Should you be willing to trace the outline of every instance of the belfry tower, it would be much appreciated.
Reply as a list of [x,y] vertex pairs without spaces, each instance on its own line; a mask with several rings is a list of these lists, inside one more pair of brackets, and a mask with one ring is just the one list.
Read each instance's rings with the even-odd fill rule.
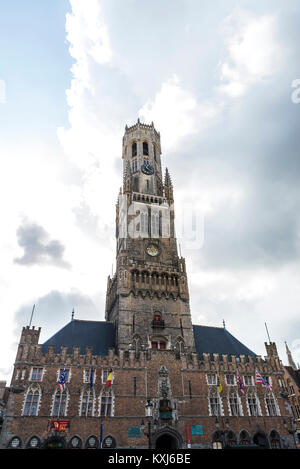
[[184,258],[178,256],[174,222],[174,209],[173,186],[168,170],[166,168],[164,180],[162,175],[160,134],[155,129],[153,123],[149,125],[143,124],[139,120],[136,124],[125,128],[122,151],[123,165],[123,186],[120,190],[116,211],[116,272],[113,278],[108,277],[106,304],[106,320],[116,324],[116,348],[125,350],[166,349],[174,350],[177,354],[195,351],[194,336],[190,312],[188,284]]

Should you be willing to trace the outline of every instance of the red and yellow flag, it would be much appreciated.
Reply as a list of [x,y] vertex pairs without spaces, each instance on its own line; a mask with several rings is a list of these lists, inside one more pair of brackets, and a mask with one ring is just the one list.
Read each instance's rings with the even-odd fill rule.
[[111,385],[112,379],[112,372],[110,372],[107,378],[105,387],[109,387]]

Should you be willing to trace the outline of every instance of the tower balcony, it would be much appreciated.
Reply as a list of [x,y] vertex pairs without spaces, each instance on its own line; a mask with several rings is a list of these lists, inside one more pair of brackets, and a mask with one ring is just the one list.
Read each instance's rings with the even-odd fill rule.
[[132,200],[145,203],[158,204],[158,205],[167,204],[167,199],[164,197],[157,195],[141,193],[137,192],[133,192],[132,195]]
[[152,328],[165,328],[165,324],[164,320],[155,320],[155,318],[152,322]]

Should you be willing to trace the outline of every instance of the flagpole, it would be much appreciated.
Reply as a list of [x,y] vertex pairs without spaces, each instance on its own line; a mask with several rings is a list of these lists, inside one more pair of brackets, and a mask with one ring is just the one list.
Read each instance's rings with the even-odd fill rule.
[[269,334],[266,322],[265,321],[265,325],[268,337],[269,341],[269,345],[271,343]]
[[33,315],[35,309],[35,305],[34,303],[31,315],[29,325],[29,329],[31,326]]
[[100,449],[102,449],[103,439],[103,423],[101,423],[100,426]]

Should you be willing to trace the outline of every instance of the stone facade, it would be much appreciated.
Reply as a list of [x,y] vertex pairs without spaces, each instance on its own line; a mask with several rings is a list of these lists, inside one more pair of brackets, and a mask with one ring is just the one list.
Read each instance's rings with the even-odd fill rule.
[[288,422],[288,427],[290,431],[294,438],[295,445],[300,449],[300,368],[296,366],[291,353],[286,343],[286,349],[288,360],[289,365],[284,367],[283,395],[287,398],[289,403],[291,416]]
[[[152,125],[138,123],[126,128],[123,143],[123,182],[116,209],[116,274],[108,278],[105,319],[115,330],[114,343],[107,347],[107,351],[96,353],[92,336],[82,339],[80,344],[71,338],[71,331],[88,325],[83,321],[74,320],[66,327],[63,338],[59,332],[45,346],[39,343],[40,329],[23,327],[15,363],[7,409],[7,414],[1,440],[1,447],[98,447],[101,439],[103,447],[175,449],[223,447],[227,445],[254,444],[266,447],[293,447],[293,438],[284,424],[290,415],[286,400],[282,395],[283,368],[274,343],[265,344],[267,354],[264,359],[252,353],[242,353],[247,349],[223,328],[206,328],[213,340],[205,341],[206,331],[203,327],[196,343],[195,330],[190,313],[188,281],[185,259],[178,255],[174,226],[175,217],[173,187],[168,169],[162,179],[160,135]],[[224,339],[230,337],[228,344],[235,340],[236,354],[219,343],[217,337]],[[64,368],[67,372],[66,389],[60,392],[57,383]],[[257,370],[272,387],[271,391],[254,379]],[[243,394],[237,382],[238,372],[244,384]],[[113,382],[108,386],[107,377],[111,372]],[[147,417],[149,407],[152,415]],[[150,438],[145,434],[150,429]]]

